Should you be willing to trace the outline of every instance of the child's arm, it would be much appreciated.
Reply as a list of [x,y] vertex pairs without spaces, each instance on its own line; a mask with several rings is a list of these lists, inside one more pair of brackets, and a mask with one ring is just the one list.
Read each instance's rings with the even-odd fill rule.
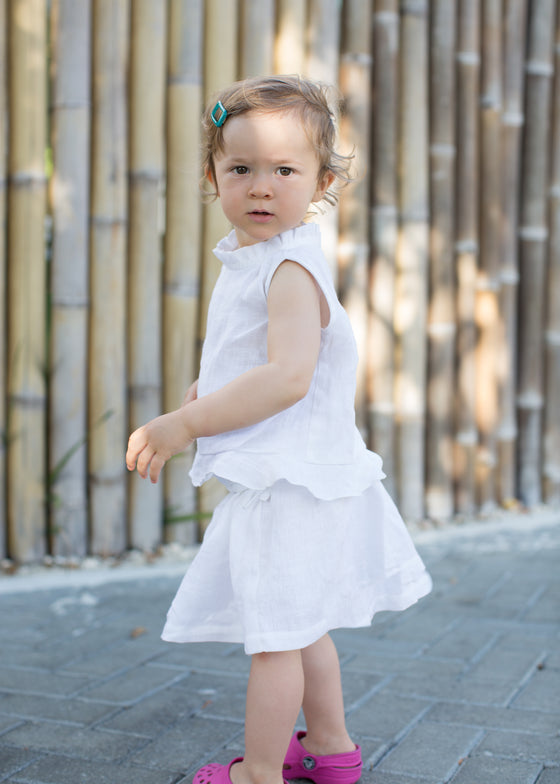
[[134,432],[130,438],[126,459],[128,470],[137,469],[141,476],[146,477],[149,469],[151,481],[156,483],[165,462],[173,455],[183,450],[198,437],[210,436],[255,424],[291,406],[304,397],[309,388],[319,353],[321,332],[320,297],[318,287],[313,277],[297,263],[286,261],[280,265],[271,283],[268,299],[268,314],[269,318],[267,338],[268,362],[244,373],[217,391],[186,403],[178,410],[159,417]]
[[184,406],[193,401],[197,399],[198,379],[196,379],[190,386],[185,394],[182,404]]

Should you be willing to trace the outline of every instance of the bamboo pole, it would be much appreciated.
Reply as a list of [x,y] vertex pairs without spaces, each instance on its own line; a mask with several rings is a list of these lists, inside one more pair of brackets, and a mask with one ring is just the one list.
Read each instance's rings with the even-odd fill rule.
[[475,302],[475,319],[478,335],[476,355],[476,418],[479,437],[476,466],[476,474],[478,505],[482,510],[492,509],[496,502],[495,482],[497,459],[497,430],[499,421],[498,400],[498,374],[500,358],[500,315],[499,311],[501,248],[501,120],[502,100],[501,89],[502,67],[501,45],[502,33],[502,0],[483,0],[482,9],[480,123],[480,186],[485,206],[480,211],[480,242],[479,269]]
[[[238,40],[237,32],[238,20],[237,5],[234,0],[208,0],[204,5],[205,13],[205,24],[203,61],[204,73],[204,102],[208,101],[215,92],[237,79]],[[204,210],[203,260],[202,269],[201,327],[200,336],[202,340],[206,330],[206,317],[210,296],[220,270],[220,264],[211,251],[216,244],[231,228],[222,214],[219,203],[215,202]]]
[[546,503],[558,505],[560,501],[560,406],[558,402],[560,398],[560,13],[556,19],[555,65],[555,75],[552,118],[551,171],[549,201],[549,214],[550,236],[548,256],[547,296],[545,346],[545,388],[543,474],[544,498]]
[[87,471],[85,442],[87,427],[87,340],[89,301],[88,266],[89,163],[91,0],[54,0],[51,17],[51,37],[53,44],[52,115],[52,140],[54,171],[49,192],[53,224],[53,242],[51,268],[51,320],[49,422],[50,527],[52,553],[83,556],[87,551]]
[[[205,103],[218,90],[237,79],[238,43],[238,14],[237,3],[233,0],[206,0],[205,4],[204,95]],[[205,207],[203,218],[202,267],[202,286],[200,304],[199,336],[201,345],[206,333],[206,319],[210,297],[219,273],[221,265],[211,252],[217,243],[231,228],[221,210],[219,203],[215,202]],[[222,486],[215,480],[206,483],[199,491],[199,509],[204,513],[211,511],[224,494]]]
[[369,235],[368,180],[371,101],[371,76],[372,60],[370,52],[370,22],[372,11],[371,3],[361,0],[352,0],[344,5],[342,48],[340,68],[340,87],[345,99],[345,111],[341,123],[341,140],[345,151],[354,153],[354,167],[357,173],[355,181],[340,195],[338,260],[339,280],[343,295],[342,302],[350,318],[357,344],[359,357],[356,398],[356,422],[363,435],[367,439],[367,407],[366,388],[369,260],[370,254]]
[[548,229],[547,224],[547,189],[549,168],[550,118],[552,85],[555,8],[555,0],[534,0],[529,19],[526,71],[526,110],[521,193],[520,262],[520,289],[523,293],[519,303],[520,330],[519,335],[519,392],[518,403],[519,425],[518,454],[520,497],[529,507],[538,504],[542,498],[541,477],[542,424],[544,401],[543,370],[544,335],[544,318]]
[[[8,108],[7,83],[7,39],[6,32],[8,20],[6,0],[0,0],[0,323],[7,324],[7,299],[6,282],[7,274],[6,261],[7,227],[6,214],[7,202],[6,197],[8,154],[7,142],[8,124],[7,126]],[[7,384],[6,373],[6,358],[7,352],[6,331],[2,330],[0,336],[0,522],[0,560],[7,555],[7,539],[6,504],[7,487],[6,480],[6,452],[7,430],[6,388]]]
[[474,316],[478,250],[478,165],[479,143],[478,112],[478,90],[480,59],[480,0],[460,0],[458,13],[457,42],[457,104],[456,229],[456,267],[457,299],[456,303],[457,323],[457,378],[455,406],[455,508],[458,513],[471,514],[475,509],[475,461],[477,438],[475,414],[476,381],[474,360],[476,341],[476,331]]
[[[169,6],[168,25],[167,125],[167,150],[166,220],[163,304],[163,406],[165,411],[174,410],[181,405],[185,392],[197,375],[201,245],[202,237],[201,227],[202,211],[199,187],[200,169],[199,157],[200,137],[200,117],[202,109],[203,0],[172,0]],[[165,527],[164,536],[167,541],[175,539],[191,544],[196,541],[198,528],[195,521],[183,519],[196,512],[197,500],[196,492],[187,477],[195,453],[193,446],[167,464],[165,471],[165,519],[169,524]],[[180,521],[171,526],[170,520]]]
[[500,416],[498,432],[498,498],[503,505],[510,506],[516,495],[516,451],[517,429],[516,406],[517,346],[517,307],[519,274],[517,229],[519,217],[518,213],[520,180],[521,144],[523,122],[524,50],[527,16],[527,0],[506,0],[504,11],[504,31],[503,105],[501,139],[502,151],[501,158],[502,202],[501,253],[502,262],[500,276],[501,285],[500,298],[500,312],[504,327],[504,333],[500,349],[503,364],[499,381],[499,408]]
[[306,17],[307,5],[306,0],[277,0],[277,27],[274,66],[275,72],[280,74],[303,73],[305,64]]
[[[161,211],[164,147],[164,115],[167,5],[146,0],[135,0],[131,7],[130,105],[128,281],[128,355],[130,432],[161,413],[161,257],[160,242],[162,229],[158,216]],[[132,547],[149,551],[155,548],[161,537],[162,505],[162,485],[151,486],[135,472],[129,478],[129,542]]]
[[45,553],[45,513],[46,353],[45,338],[46,316],[46,271],[44,241],[46,182],[44,163],[46,139],[46,74],[47,8],[44,0],[14,0],[8,8],[10,94],[9,101],[9,134],[8,339],[8,364],[9,446],[7,459],[9,552],[13,559],[32,562]]
[[427,282],[429,233],[428,220],[429,205],[428,199],[428,4],[423,0],[410,0],[401,5],[401,15],[399,165],[400,178],[399,187],[400,230],[398,238],[395,319],[394,323],[398,344],[398,362],[396,376],[396,410],[398,425],[397,457],[400,507],[405,519],[419,519],[424,515],[425,421]]
[[385,484],[389,493],[396,497],[395,429],[394,394],[394,369],[395,341],[393,323],[395,276],[394,261],[396,254],[398,228],[397,149],[399,32],[398,0],[375,0],[373,34],[373,91],[371,203],[372,259],[369,289],[370,314],[368,328],[368,387],[370,447],[382,455],[386,477]]
[[308,0],[308,46],[306,72],[309,78],[324,82],[328,84],[337,84],[339,72],[339,56],[341,32],[341,26],[340,3],[335,0]]
[[268,75],[273,70],[274,56],[275,0],[242,0],[241,7],[241,34],[239,78]]
[[127,433],[126,374],[126,339],[125,335],[126,305],[127,160],[126,75],[128,57],[129,21],[127,0],[93,0],[93,31],[91,197],[90,274],[91,298],[89,399],[89,455],[92,551],[99,554],[119,552],[127,545],[126,526],[126,481],[123,454]]
[[[308,44],[305,76],[328,85],[338,86],[339,72],[339,58],[341,27],[340,4],[335,0],[309,0],[308,9],[308,24],[307,28]],[[336,283],[337,274],[338,208],[331,208],[316,215],[313,220],[321,227],[322,246]],[[335,103],[333,95],[333,107]]]
[[453,483],[453,430],[454,374],[456,330],[455,312],[454,241],[455,161],[456,156],[455,135],[455,74],[454,67],[456,40],[456,5],[445,0],[434,0],[431,13],[430,102],[430,203],[431,207],[428,330],[427,430],[426,443],[426,508],[428,516],[434,519],[449,519],[454,513]]

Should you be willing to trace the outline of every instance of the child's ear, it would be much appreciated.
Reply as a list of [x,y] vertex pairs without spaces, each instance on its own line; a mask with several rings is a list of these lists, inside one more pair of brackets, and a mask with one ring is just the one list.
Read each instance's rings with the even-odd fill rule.
[[329,187],[331,186],[335,178],[335,174],[329,171],[318,181],[317,188],[312,199],[312,202],[319,202],[324,196]]
[[219,195],[217,186],[216,179],[211,166],[207,166],[205,170],[205,176],[206,178],[215,189],[217,194]]

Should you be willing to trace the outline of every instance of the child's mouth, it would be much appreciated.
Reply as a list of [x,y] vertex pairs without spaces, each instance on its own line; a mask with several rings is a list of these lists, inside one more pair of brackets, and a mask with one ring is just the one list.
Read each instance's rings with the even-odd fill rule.
[[258,222],[267,222],[273,218],[273,214],[269,212],[262,210],[254,210],[249,213],[252,219]]

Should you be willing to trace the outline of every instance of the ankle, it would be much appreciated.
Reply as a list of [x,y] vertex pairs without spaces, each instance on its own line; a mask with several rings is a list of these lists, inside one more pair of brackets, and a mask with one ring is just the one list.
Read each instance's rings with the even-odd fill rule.
[[312,754],[319,756],[329,755],[341,753],[347,753],[355,751],[357,747],[345,731],[341,733],[312,733],[308,732],[300,741],[303,747]]
[[269,766],[258,764],[252,764],[244,760],[232,766],[230,770],[230,777],[233,784],[283,784],[283,780],[282,771],[273,770]]

